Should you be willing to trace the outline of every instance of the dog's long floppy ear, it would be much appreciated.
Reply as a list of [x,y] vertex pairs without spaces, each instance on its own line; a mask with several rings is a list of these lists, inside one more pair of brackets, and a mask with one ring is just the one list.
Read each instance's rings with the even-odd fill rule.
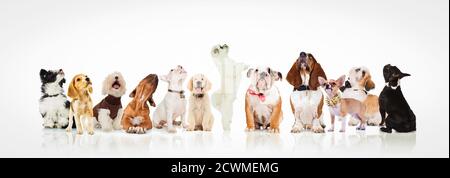
[[110,84],[108,79],[110,78],[108,77],[106,77],[103,82],[102,91],[102,95],[106,95],[111,84]]
[[89,95],[90,94],[94,93],[93,92],[93,87],[90,85],[88,88]]
[[129,95],[130,98],[134,98],[136,94],[136,87]]
[[41,69],[39,75],[40,73],[40,77],[41,81],[45,81],[44,80],[47,74],[47,71],[45,69]]
[[316,90],[320,85],[318,78],[319,77],[323,77],[326,81],[327,79],[326,75],[320,64],[316,62],[316,61],[312,56],[312,58],[314,61],[313,67],[310,76],[311,80],[309,82],[309,88],[312,90]]
[[375,83],[372,81],[371,76],[369,73],[367,73],[364,78],[363,80],[364,82],[364,86],[366,91],[369,91],[375,88]]
[[71,82],[69,86],[68,93],[67,95],[71,98],[74,99],[78,99],[79,95],[77,88],[75,86],[75,77],[74,77]]
[[251,78],[250,77],[254,70],[255,69],[252,68],[248,69],[247,74],[247,78]]
[[209,79],[205,77],[206,81],[205,91],[208,91],[212,88],[212,84],[210,80]]
[[193,90],[193,77],[191,77],[188,82],[187,85],[188,90],[192,92]]
[[286,79],[288,82],[290,84],[295,88],[300,86],[302,82],[302,80],[300,76],[300,73],[298,65],[297,60],[296,60],[289,71],[286,76]]

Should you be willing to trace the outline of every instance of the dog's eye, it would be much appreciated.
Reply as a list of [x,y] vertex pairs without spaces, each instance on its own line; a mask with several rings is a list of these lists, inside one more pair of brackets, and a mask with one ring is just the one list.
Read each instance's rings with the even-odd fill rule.
[[255,72],[258,72],[258,69],[256,69]]
[[205,79],[202,78],[201,80],[203,81]]
[[82,79],[79,78],[77,78],[76,81],[78,82]]
[[171,69],[171,72],[175,71],[173,70],[175,69]]

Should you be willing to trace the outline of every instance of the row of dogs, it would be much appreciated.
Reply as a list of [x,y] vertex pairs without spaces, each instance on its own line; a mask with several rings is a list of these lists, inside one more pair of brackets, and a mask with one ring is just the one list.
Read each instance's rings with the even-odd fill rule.
[[[90,96],[92,92],[92,82],[86,74],[77,74],[70,82],[67,95],[72,101],[68,101],[63,89],[65,78],[63,70],[40,70],[42,96],[40,100],[40,112],[44,120],[43,126],[47,128],[64,128],[70,132],[75,127],[78,134],[82,134],[86,129],[89,134],[93,134],[96,127],[106,131],[118,130],[122,129],[128,133],[142,134],[155,127],[159,129],[166,127],[169,132],[176,132],[176,126],[180,125],[188,131],[200,130],[205,131],[211,131],[214,120],[211,109],[211,105],[219,106],[228,104],[215,101],[211,103],[208,92],[211,88],[211,83],[205,75],[198,74],[191,77],[187,86],[189,90],[189,107],[186,111],[187,102],[183,84],[187,77],[187,71],[179,64],[165,75],[159,76],[155,74],[151,74],[142,79],[129,95],[132,99],[123,110],[121,98],[126,93],[126,83],[121,73],[115,72],[107,76],[103,83],[102,94],[107,96],[94,106]],[[329,132],[334,131],[336,118],[343,120],[339,132],[345,132],[347,115],[354,120],[350,124],[357,125],[356,130],[365,130],[367,125],[381,126],[380,131],[391,133],[393,129],[398,132],[411,132],[416,130],[415,116],[405,99],[400,88],[400,79],[410,75],[402,72],[395,66],[385,65],[383,71],[385,86],[379,97],[367,92],[376,87],[371,78],[370,71],[364,67],[355,67],[350,70],[348,77],[344,75],[336,79],[327,79],[325,72],[312,54],[301,52],[287,74],[286,79],[294,88],[290,98],[290,104],[295,120],[291,132],[295,133],[308,130],[318,133],[324,132],[323,113],[322,109],[324,104],[328,106],[331,117],[331,126]],[[245,96],[246,131],[252,131],[257,129],[266,130],[272,133],[278,133],[283,116],[281,95],[274,83],[282,80],[282,73],[268,67],[247,69],[247,76],[250,80],[250,85],[247,90]],[[153,95],[157,88],[159,80],[169,83],[165,98],[156,106]],[[228,45],[216,45],[212,51],[213,58],[220,60],[227,60]],[[149,106],[157,107],[151,120]],[[225,92],[213,94],[213,99],[223,96]],[[222,123],[230,123],[231,118],[222,117]],[[225,91],[227,81],[222,81],[223,85],[221,91]]]

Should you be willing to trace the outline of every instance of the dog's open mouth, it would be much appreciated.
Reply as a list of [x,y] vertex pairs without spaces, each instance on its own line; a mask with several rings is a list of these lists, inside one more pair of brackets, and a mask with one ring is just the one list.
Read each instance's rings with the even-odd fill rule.
[[112,88],[117,89],[119,89],[121,86],[119,82],[117,81],[116,81],[112,84]]
[[196,87],[195,89],[194,87],[194,92],[197,93],[202,93],[203,91],[203,87]]

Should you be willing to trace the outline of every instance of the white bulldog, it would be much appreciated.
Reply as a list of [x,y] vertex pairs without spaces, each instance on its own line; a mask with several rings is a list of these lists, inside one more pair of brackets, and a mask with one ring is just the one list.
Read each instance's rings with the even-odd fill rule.
[[173,124],[176,118],[180,117],[183,127],[187,129],[188,125],[185,119],[186,111],[186,103],[185,91],[181,88],[183,88],[183,83],[187,77],[187,73],[182,66],[178,65],[175,69],[171,69],[167,75],[160,76],[160,79],[169,83],[168,91],[163,100],[157,107],[154,113],[154,124],[156,128],[161,128],[167,124],[168,131],[173,133],[177,132]]

